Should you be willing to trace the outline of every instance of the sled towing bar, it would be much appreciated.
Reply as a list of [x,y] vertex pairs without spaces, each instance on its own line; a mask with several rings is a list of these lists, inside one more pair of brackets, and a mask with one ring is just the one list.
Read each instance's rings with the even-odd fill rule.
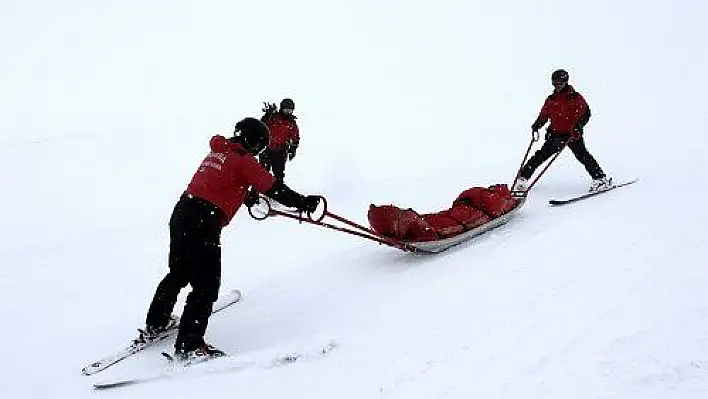
[[[322,196],[317,196],[320,200],[322,210],[319,216],[315,216],[317,211],[312,213],[295,211],[287,211],[275,209],[271,203],[271,199],[259,194],[259,202],[255,205],[248,208],[248,212],[251,217],[260,221],[272,216],[280,216],[292,219],[301,223],[303,222],[353,235],[367,239],[408,252],[417,252],[416,248],[403,242],[395,240],[382,236],[370,229],[338,215],[328,211],[328,204],[326,198]],[[329,218],[348,226],[339,226],[326,221],[325,218]]]

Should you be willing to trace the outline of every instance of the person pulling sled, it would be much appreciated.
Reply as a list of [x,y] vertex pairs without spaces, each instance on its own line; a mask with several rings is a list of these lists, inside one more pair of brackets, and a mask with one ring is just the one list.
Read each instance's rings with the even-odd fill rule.
[[536,151],[521,169],[513,189],[520,192],[528,191],[529,185],[529,180],[537,168],[552,156],[562,150],[566,144],[570,148],[577,160],[581,162],[593,180],[590,188],[591,192],[609,189],[612,185],[612,179],[608,178],[596,160],[587,150],[583,136],[584,128],[591,116],[590,108],[582,95],[569,84],[569,75],[567,71],[560,69],[552,72],[551,79],[554,90],[546,99],[537,118],[531,126],[533,141],[538,139],[539,130],[550,120],[550,124],[545,135],[545,141],[540,149]]
[[[222,356],[224,352],[205,342],[204,337],[213,306],[218,296],[221,276],[221,247],[220,238],[222,230],[232,219],[241,206],[250,186],[282,203],[304,212],[314,212],[319,205],[319,196],[304,196],[288,188],[281,180],[277,180],[262,167],[255,158],[267,146],[270,135],[269,130],[263,122],[254,118],[244,118],[235,125],[234,136],[229,138],[219,135],[212,136],[209,144],[211,150],[201,163],[184,192],[174,207],[170,220],[169,271],[157,287],[147,313],[146,324],[136,341],[145,342],[155,339],[163,332],[179,323],[175,346],[175,357],[183,361]],[[172,314],[180,290],[190,284],[193,290],[188,294],[182,315],[178,322]]]

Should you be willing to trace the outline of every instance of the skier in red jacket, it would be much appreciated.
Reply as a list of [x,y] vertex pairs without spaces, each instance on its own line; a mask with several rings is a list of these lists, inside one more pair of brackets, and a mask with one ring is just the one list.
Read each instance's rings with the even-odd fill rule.
[[534,138],[538,137],[538,132],[550,119],[550,125],[545,136],[545,141],[541,148],[535,153],[521,169],[520,174],[514,189],[518,191],[526,191],[528,187],[528,181],[539,166],[562,148],[565,142],[576,158],[582,163],[593,180],[589,191],[602,190],[611,187],[612,179],[607,177],[595,159],[587,150],[583,137],[583,130],[591,115],[590,108],[581,94],[568,84],[569,75],[563,68],[553,72],[551,77],[554,90],[552,94],[548,96],[537,118],[531,127]]
[[299,130],[294,113],[295,104],[293,100],[289,98],[285,98],[280,103],[280,109],[276,110],[275,104],[267,104],[263,110],[265,113],[261,119],[268,127],[271,133],[270,140],[267,148],[260,156],[259,160],[266,170],[271,171],[277,180],[282,182],[284,179],[286,161],[292,161],[296,155],[300,140]]
[[206,343],[204,339],[208,321],[219,292],[221,269],[221,248],[220,239],[222,228],[230,222],[242,204],[248,189],[252,187],[284,204],[306,212],[315,212],[319,202],[319,196],[303,196],[291,190],[281,181],[276,181],[254,158],[266,147],[269,137],[268,128],[256,118],[246,118],[236,123],[234,137],[228,139],[218,134],[210,139],[210,152],[204,159],[174,208],[170,221],[169,271],[158,285],[146,317],[146,328],[140,332],[137,342],[146,342],[152,340],[168,328],[174,327],[177,319],[171,315],[181,289],[188,285],[192,285],[192,291],[188,294],[179,325],[175,346],[175,353],[178,358],[187,360],[225,355],[222,351]]

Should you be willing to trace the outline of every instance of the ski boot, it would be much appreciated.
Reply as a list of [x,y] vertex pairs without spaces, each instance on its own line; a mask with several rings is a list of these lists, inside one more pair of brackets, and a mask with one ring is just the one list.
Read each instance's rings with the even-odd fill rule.
[[601,178],[593,179],[591,186],[589,190],[591,192],[603,191],[611,188],[612,186],[612,178],[603,177]]
[[164,337],[164,333],[178,326],[179,320],[176,316],[170,316],[168,323],[164,326],[159,327],[151,326],[146,326],[145,329],[138,329],[139,333],[138,337],[133,340],[133,345],[136,346],[149,344],[157,339]]
[[528,187],[528,179],[527,179],[523,177],[518,177],[518,178],[515,185],[513,186],[512,191],[523,192],[527,191]]
[[185,350],[177,349],[175,352],[174,359],[186,365],[199,363],[220,357],[226,356],[225,352],[211,345],[204,342],[198,348],[191,350]]

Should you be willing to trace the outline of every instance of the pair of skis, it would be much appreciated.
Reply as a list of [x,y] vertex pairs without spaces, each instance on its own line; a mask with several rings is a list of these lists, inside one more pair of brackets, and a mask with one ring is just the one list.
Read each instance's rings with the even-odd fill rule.
[[614,190],[614,189],[624,187],[632,184],[638,181],[640,179],[636,179],[618,184],[613,184],[609,187],[605,189],[591,192],[573,197],[568,198],[559,200],[555,199],[551,199],[549,202],[550,205],[555,206],[564,205],[576,202],[582,200],[594,197],[601,194]]
[[155,372],[122,379],[109,380],[93,384],[94,389],[103,390],[130,386],[163,380],[184,375],[188,372],[199,374],[218,372],[235,372],[250,369],[259,369],[268,370],[299,362],[308,361],[327,356],[339,346],[336,340],[328,340],[324,345],[318,344],[301,347],[296,350],[271,350],[261,354],[230,356],[222,356],[207,358],[191,363],[183,363],[177,360],[171,361],[167,369]]
[[[339,346],[335,340],[317,341],[314,345],[300,346],[296,349],[270,351],[262,355],[249,355],[209,357],[197,361],[185,362],[175,359],[163,352],[163,356],[170,360],[167,368],[154,372],[121,379],[115,379],[94,383],[92,388],[100,390],[130,386],[173,377],[181,375],[192,368],[196,368],[203,372],[215,371],[236,371],[254,367],[264,369],[270,369],[298,362],[324,357]],[[176,334],[178,323],[149,342],[140,342],[134,341],[126,347],[86,366],[82,370],[82,374],[89,376],[100,372],[131,356]],[[240,290],[234,290],[219,297],[212,310],[212,315],[219,312],[238,302],[243,298]],[[208,362],[214,366],[202,367],[201,365]]]
[[[165,331],[153,340],[146,342],[140,342],[134,341],[124,348],[99,360],[93,362],[82,369],[82,374],[87,376],[92,375],[104,370],[129,357],[147,348],[176,334],[178,323],[175,323],[173,327]],[[213,306],[212,314],[215,314],[240,301],[242,297],[241,290],[234,290],[220,297]]]

